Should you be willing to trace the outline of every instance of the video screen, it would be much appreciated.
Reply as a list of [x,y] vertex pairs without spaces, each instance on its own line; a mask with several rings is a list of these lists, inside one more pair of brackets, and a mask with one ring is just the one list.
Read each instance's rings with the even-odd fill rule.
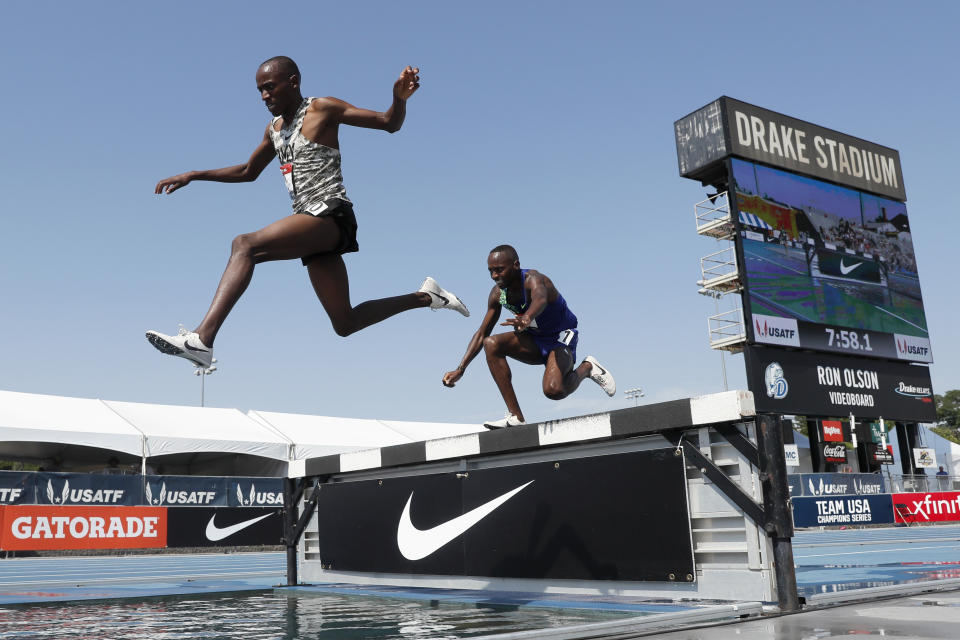
[[731,159],[731,199],[737,211],[745,283],[744,308],[750,323],[753,342],[921,362],[933,362],[909,222],[904,203],[741,160]]

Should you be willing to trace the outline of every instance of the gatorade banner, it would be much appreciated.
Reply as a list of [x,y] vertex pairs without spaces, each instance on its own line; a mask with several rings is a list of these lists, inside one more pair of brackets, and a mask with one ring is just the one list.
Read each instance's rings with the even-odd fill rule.
[[105,549],[164,548],[167,542],[167,525],[166,510],[162,508],[140,507],[59,507],[14,505],[0,507],[0,550],[35,550]]

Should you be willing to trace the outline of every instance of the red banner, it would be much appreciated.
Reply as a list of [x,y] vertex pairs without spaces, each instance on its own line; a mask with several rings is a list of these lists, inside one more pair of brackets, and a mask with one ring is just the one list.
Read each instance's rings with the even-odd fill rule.
[[161,548],[167,545],[167,518],[166,507],[104,507],[92,506],[76,507],[11,505],[0,507],[0,549],[7,550],[119,549],[134,548]]
[[949,492],[913,493],[901,493],[893,494],[894,513],[895,521],[899,523],[914,523],[960,521],[960,492],[956,491]]

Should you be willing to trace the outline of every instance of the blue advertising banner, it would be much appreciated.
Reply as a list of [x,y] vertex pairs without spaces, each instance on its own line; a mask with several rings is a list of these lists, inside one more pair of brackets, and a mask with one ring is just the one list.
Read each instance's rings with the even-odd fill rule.
[[258,507],[283,506],[283,478],[250,477],[248,478],[225,478],[228,486],[227,497],[229,506],[238,507]]
[[274,477],[221,477],[217,476],[121,475],[56,472],[22,472],[0,471],[0,505],[80,505],[218,507],[283,507],[283,479]]
[[226,479],[221,477],[152,475],[146,476],[143,489],[144,497],[144,505],[157,506],[227,506]]
[[141,504],[142,489],[140,476],[86,474],[75,473],[36,472],[34,476],[35,488],[35,504],[46,505],[90,505],[135,506]]
[[841,495],[876,495],[886,493],[885,482],[882,476],[875,474],[824,473],[814,473],[810,474],[788,474],[788,480],[791,497],[799,497]]
[[0,504],[8,505],[21,504],[34,504],[36,500],[34,473],[30,472],[4,471],[0,471]]
[[882,495],[856,495],[825,497],[795,497],[791,499],[793,510],[794,526],[799,527],[832,526],[877,524],[892,524],[894,520],[892,497],[888,494]]

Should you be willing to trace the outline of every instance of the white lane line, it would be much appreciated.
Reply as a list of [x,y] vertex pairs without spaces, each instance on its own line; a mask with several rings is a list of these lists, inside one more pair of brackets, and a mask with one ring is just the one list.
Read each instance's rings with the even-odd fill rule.
[[[944,546],[912,547],[889,549],[881,549],[831,553],[803,555],[795,555],[795,558],[802,558],[825,557],[853,555],[868,554],[906,552],[917,550],[928,550],[932,549],[949,550],[957,549],[959,545],[946,545]],[[937,561],[929,561],[932,563]]]

